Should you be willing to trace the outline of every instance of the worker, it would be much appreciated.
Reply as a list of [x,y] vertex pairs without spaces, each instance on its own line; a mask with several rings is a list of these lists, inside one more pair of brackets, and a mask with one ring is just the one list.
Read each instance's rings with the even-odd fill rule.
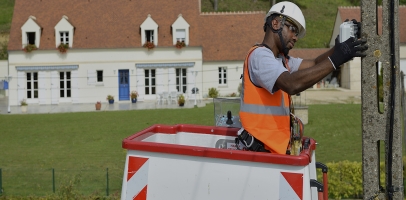
[[[286,154],[288,150],[292,127],[292,121],[290,112],[292,108],[290,95],[293,95],[303,91],[317,83],[333,71],[339,69],[341,65],[355,57],[363,57],[367,55],[363,52],[369,47],[366,44],[366,39],[356,39],[351,37],[344,42],[340,43],[337,36],[334,47],[319,56],[313,60],[305,60],[288,56],[289,50],[293,48],[298,39],[304,37],[306,33],[305,19],[299,7],[295,3],[283,1],[278,3],[271,7],[265,18],[265,23],[263,27],[265,33],[264,38],[262,43],[256,45],[250,49],[245,59],[242,80],[241,104],[239,113],[242,129],[238,132],[238,136],[235,142],[241,142],[249,151],[268,152],[279,154]],[[352,20],[360,28],[360,23]],[[360,31],[358,31],[358,38],[360,38]]]

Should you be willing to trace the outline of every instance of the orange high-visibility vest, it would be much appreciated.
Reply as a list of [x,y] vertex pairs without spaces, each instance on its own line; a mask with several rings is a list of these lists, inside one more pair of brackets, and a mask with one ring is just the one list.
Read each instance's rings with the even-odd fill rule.
[[251,54],[258,46],[254,46],[249,51],[244,63],[242,88],[240,112],[239,114],[242,125],[244,129],[257,139],[264,143],[266,149],[270,150],[272,153],[285,154],[287,149],[290,138],[290,124],[289,95],[280,89],[273,94],[272,94],[264,88],[256,86],[252,83],[249,74],[249,58]]

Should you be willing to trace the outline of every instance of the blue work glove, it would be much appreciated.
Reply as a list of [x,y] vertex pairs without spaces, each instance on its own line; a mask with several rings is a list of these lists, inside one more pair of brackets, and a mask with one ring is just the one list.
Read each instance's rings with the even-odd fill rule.
[[366,45],[367,40],[365,39],[360,39],[356,40],[352,37],[351,37],[344,42],[340,43],[339,40],[339,35],[335,40],[334,52],[329,57],[335,68],[337,69],[343,64],[355,57],[364,57],[367,55],[363,52],[368,49],[368,45]]

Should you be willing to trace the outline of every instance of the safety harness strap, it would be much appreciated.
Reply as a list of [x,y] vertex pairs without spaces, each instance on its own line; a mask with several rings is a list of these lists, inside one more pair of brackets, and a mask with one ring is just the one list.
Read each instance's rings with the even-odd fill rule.
[[238,142],[240,141],[249,149],[247,150],[258,152],[271,152],[267,150],[266,151],[264,144],[260,141],[255,138],[245,130],[244,129],[240,135],[239,134],[235,141],[238,147]]

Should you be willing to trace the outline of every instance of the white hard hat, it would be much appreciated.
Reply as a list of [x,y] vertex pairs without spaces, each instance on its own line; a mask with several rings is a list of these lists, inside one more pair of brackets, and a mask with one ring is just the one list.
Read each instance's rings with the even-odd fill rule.
[[303,14],[300,8],[295,4],[291,2],[283,1],[273,5],[267,14],[265,18],[265,24],[268,17],[273,14],[279,14],[285,16],[294,22],[297,27],[299,28],[299,32],[298,37],[301,38],[305,36],[306,30],[305,19]]

